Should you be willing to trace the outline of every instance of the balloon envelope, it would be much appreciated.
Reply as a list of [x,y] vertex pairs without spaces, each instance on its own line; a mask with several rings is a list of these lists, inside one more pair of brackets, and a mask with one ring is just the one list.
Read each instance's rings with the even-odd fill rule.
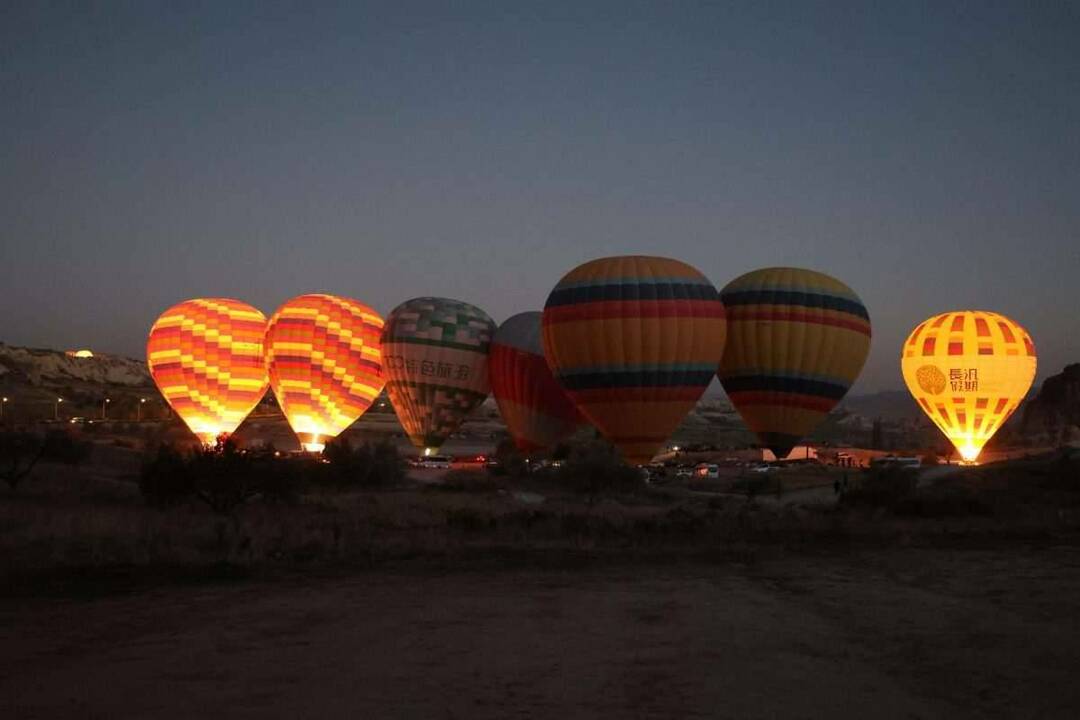
[[1037,360],[1034,345],[1028,333],[1016,322],[998,313],[979,311],[954,311],[937,315],[920,324],[907,339],[902,348],[901,369],[908,388],[924,411],[954,445],[965,461],[974,462],[985,444],[1016,409],[1032,384],[1036,372]]
[[549,295],[543,315],[543,336],[545,355],[554,374],[581,412],[617,447],[628,462],[647,463],[664,444],[709,385],[723,352],[725,336],[725,313],[715,288],[697,269],[677,260],[642,255],[597,259],[579,266],[564,276]]
[[370,406],[384,386],[380,337],[383,326],[383,319],[371,308],[355,300],[326,294],[307,294],[288,300],[271,316],[266,333],[266,362],[270,383],[283,413],[305,450],[320,451],[326,440],[335,437],[359,418]]
[[264,396],[268,382],[263,355],[263,340],[267,319],[259,310],[241,301],[225,298],[189,299],[168,309],[152,325],[147,344],[147,358],[150,374],[168,403],[203,444],[211,445],[220,434],[232,433]]
[[798,268],[764,268],[739,276],[720,291],[728,316],[728,340],[718,375],[732,403],[762,444],[780,458],[787,457],[793,447],[814,430],[851,387],[862,369],[870,347],[871,327],[868,312],[857,294],[843,282],[822,273]]
[[491,344],[489,363],[489,373],[491,388],[502,418],[518,449],[527,453],[551,447],[573,434],[583,421],[573,402],[555,379],[544,357],[541,336],[541,312],[527,312],[512,316],[500,325]]
[[382,337],[388,394],[403,427],[414,445],[429,452],[437,451],[449,436],[486,397],[489,391],[488,364],[489,347],[496,326],[484,311],[470,304],[446,298],[423,297],[409,300],[395,308],[388,316]]

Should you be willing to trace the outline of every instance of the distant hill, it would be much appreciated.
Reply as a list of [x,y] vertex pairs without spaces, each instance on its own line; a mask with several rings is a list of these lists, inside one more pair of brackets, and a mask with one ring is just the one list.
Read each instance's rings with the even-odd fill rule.
[[22,385],[38,387],[54,387],[74,382],[133,387],[146,386],[152,383],[144,361],[116,355],[96,354],[91,357],[74,357],[61,351],[10,346],[0,343],[0,382],[6,387],[10,385]]
[[[62,351],[11,346],[0,343],[0,394],[9,399],[4,408],[4,416],[7,423],[48,419],[55,415],[69,417],[80,415],[100,417],[105,397],[110,399],[110,417],[136,416],[135,405],[141,397],[158,398],[144,361],[116,355],[96,354],[91,357],[74,357]],[[144,408],[152,415],[160,410],[156,402]],[[63,406],[54,410],[53,405],[57,397],[63,397]]]
[[879,418],[886,421],[918,420],[922,418],[923,414],[917,403],[907,390],[894,390],[843,398],[839,406],[841,410],[870,419]]
[[1072,364],[1065,367],[1062,372],[1046,379],[1035,396],[1026,403],[1023,409],[1021,432],[1030,437],[1038,437],[1049,443],[1076,441],[1080,436],[1080,364]]

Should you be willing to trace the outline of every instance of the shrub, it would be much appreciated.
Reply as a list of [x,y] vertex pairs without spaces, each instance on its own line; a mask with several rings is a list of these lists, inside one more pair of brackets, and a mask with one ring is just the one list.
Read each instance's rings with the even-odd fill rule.
[[525,459],[511,438],[505,438],[497,444],[494,454],[494,456],[498,464],[496,474],[503,474],[513,476],[519,476],[525,473],[526,466]]
[[189,459],[182,454],[173,446],[162,444],[154,457],[144,464],[140,474],[139,485],[140,491],[149,504],[156,507],[164,507],[185,501],[194,495],[195,489]]
[[272,469],[258,462],[259,457],[242,452],[233,440],[220,437],[214,449],[199,449],[191,456],[189,472],[196,497],[204,501],[216,512],[223,514],[228,513],[261,491],[261,482],[267,477],[263,474]]
[[243,451],[230,439],[221,438],[213,449],[199,449],[186,454],[169,445],[161,445],[155,456],[145,463],[140,476],[140,490],[151,505],[163,507],[197,497],[219,513],[227,513],[256,496],[270,503],[293,503],[306,490],[316,487],[340,489],[355,486],[379,486],[391,484],[402,479],[405,470],[395,447],[387,443],[367,444],[354,449],[345,440],[329,444],[324,458],[305,455],[279,457],[271,444]]
[[0,477],[14,491],[23,479],[28,477],[38,462],[42,460],[64,463],[70,465],[80,465],[89,455],[93,446],[90,442],[78,439],[65,430],[50,430],[43,437],[32,432],[11,430],[0,433]]
[[775,492],[781,482],[780,478],[773,478],[766,476],[749,474],[738,478],[732,483],[732,490],[745,493],[750,498],[772,491]]
[[432,485],[431,488],[450,491],[469,492],[492,492],[501,488],[501,483],[489,473],[476,470],[459,469],[448,472],[440,485]]
[[213,449],[199,449],[186,454],[169,445],[162,445],[155,456],[145,464],[140,475],[139,488],[150,505],[164,507],[196,498],[206,503],[217,513],[226,514],[258,494],[272,501],[293,499],[297,495],[302,475],[285,463],[277,463],[272,455],[264,452],[244,452],[230,439],[220,439]]
[[1065,491],[1070,492],[1080,491],[1080,457],[1074,457],[1070,451],[1065,451],[1055,460],[1049,466],[1039,485],[1044,489]]
[[991,507],[986,501],[979,497],[973,489],[967,486],[951,483],[930,488],[922,489],[897,501],[891,510],[900,515],[935,518],[955,516],[984,515],[991,513]]
[[79,440],[67,431],[61,430],[51,430],[44,435],[42,451],[42,459],[58,462],[70,465],[79,465],[88,458],[92,449],[92,444],[88,441]]
[[21,481],[29,476],[37,462],[41,459],[44,451],[44,444],[39,437],[31,433],[23,431],[5,431],[0,434],[0,476],[11,490],[15,490]]
[[587,444],[575,447],[561,466],[554,474],[555,481],[563,487],[588,496],[590,504],[602,493],[632,492],[645,486],[640,470],[623,464],[617,451],[609,444],[603,441],[594,441]]
[[863,473],[858,484],[841,496],[841,502],[850,505],[865,505],[879,507],[896,508],[902,502],[907,500],[914,494],[918,479],[918,471],[909,468],[884,466],[879,468],[872,468]]
[[393,485],[401,482],[405,476],[405,461],[400,455],[396,446],[392,443],[384,441],[366,446],[369,450],[371,461],[371,472],[368,478],[369,484],[379,486]]
[[369,487],[382,487],[392,485],[401,481],[405,475],[404,461],[399,454],[395,445],[389,442],[367,443],[354,448],[345,437],[328,442],[322,457],[326,460],[324,472],[315,473],[313,479],[322,484],[340,488],[352,486]]

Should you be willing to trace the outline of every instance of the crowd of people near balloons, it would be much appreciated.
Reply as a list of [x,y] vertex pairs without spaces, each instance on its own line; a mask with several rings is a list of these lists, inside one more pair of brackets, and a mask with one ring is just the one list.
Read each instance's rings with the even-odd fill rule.
[[[491,392],[512,438],[525,454],[550,449],[588,422],[632,464],[646,464],[661,450],[716,376],[758,442],[781,459],[811,433],[844,396],[860,374],[871,345],[871,317],[858,295],[842,281],[813,270],[785,267],[764,268],[743,274],[718,290],[704,274],[680,260],[646,256],[619,256],[591,260],[567,272],[551,291],[542,310],[514,315],[498,326],[480,307],[458,300],[425,296],[400,303],[386,318],[358,300],[330,294],[306,294],[288,300],[269,317],[245,302],[226,298],[190,299],[168,308],[151,326],[147,348],[149,371],[165,399],[204,445],[234,431],[270,388],[303,449],[314,453],[366,413],[384,388],[411,443],[428,453],[434,453]],[[1035,377],[1034,342],[1020,325],[1000,313],[953,310],[920,322],[901,348],[901,373],[923,410],[970,462],[1019,404]]]

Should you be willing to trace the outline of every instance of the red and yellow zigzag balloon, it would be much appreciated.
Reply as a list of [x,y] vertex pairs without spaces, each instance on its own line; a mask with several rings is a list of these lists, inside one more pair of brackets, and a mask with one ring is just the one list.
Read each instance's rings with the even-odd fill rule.
[[310,294],[293,298],[281,306],[270,319],[266,334],[266,361],[270,382],[282,410],[304,448],[310,451],[321,451],[325,440],[336,436],[354,422],[369,408],[385,384],[380,338],[384,321],[373,309],[355,300],[326,294]]
[[150,373],[165,399],[203,444],[212,444],[219,435],[233,432],[263,397],[268,383],[263,354],[263,341],[267,319],[259,310],[241,301],[225,298],[201,298],[184,301],[166,310],[152,325],[147,344],[147,360]]

